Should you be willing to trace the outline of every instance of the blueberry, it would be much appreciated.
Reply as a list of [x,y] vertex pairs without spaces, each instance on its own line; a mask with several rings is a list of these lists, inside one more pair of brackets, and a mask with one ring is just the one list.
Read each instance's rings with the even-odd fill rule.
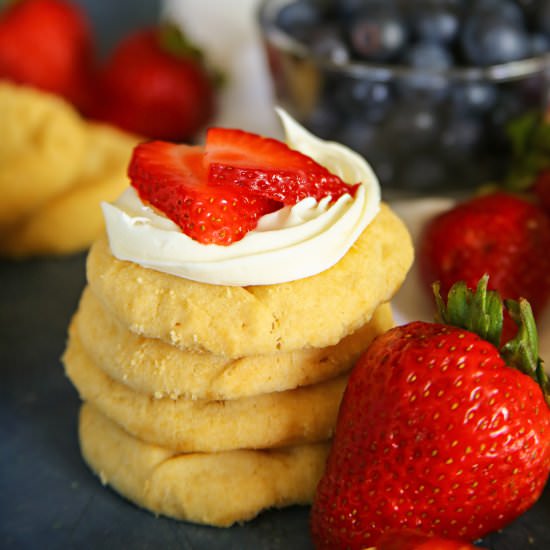
[[382,8],[369,10],[360,14],[348,27],[349,39],[352,48],[356,55],[364,60],[378,62],[386,62],[396,58],[401,52],[407,41],[407,29],[404,21],[398,13],[392,10],[382,7]]
[[435,42],[428,41],[424,41],[416,44],[409,48],[405,56],[406,63],[412,67],[424,70],[431,70],[440,71],[445,70],[451,67],[453,63],[453,57],[445,47]]
[[482,16],[492,16],[497,15],[501,18],[512,24],[523,26],[525,22],[525,18],[523,10],[512,0],[472,0],[471,12],[473,16],[481,15]]
[[536,56],[550,52],[550,38],[548,35],[540,33],[535,33],[530,35],[530,51],[531,55]]
[[450,81],[443,75],[433,74],[418,72],[399,78],[396,85],[399,97],[404,100],[409,101],[426,101],[435,105],[443,102],[447,100],[451,87]]
[[351,119],[346,122],[335,132],[334,139],[338,142],[342,143],[353,149],[360,154],[364,155],[377,146],[378,134],[378,130],[376,126],[367,124],[363,121],[355,119]]
[[395,97],[394,91],[389,83],[374,81],[371,85],[367,101],[364,109],[360,114],[360,119],[370,122],[379,122],[384,119],[393,105]]
[[432,42],[421,42],[410,48],[404,58],[404,62],[419,71],[403,77],[398,80],[398,88],[402,97],[407,99],[422,98],[434,102],[439,102],[445,99],[449,93],[450,83],[448,77],[433,71],[444,71],[452,66],[453,62],[452,56],[443,45]]
[[422,40],[434,41],[440,43],[450,43],[456,36],[459,29],[459,17],[458,10],[452,6],[439,0],[422,0],[414,10],[411,17],[413,29],[416,35]]
[[530,53],[529,39],[525,30],[500,15],[490,15],[478,13],[470,17],[465,24],[464,31],[462,35],[462,47],[467,60],[476,65],[484,66],[518,60],[528,57]]
[[351,21],[360,13],[364,13],[371,10],[386,9],[395,9],[395,3],[391,0],[338,0],[335,4],[336,15],[347,21]]
[[453,105],[458,113],[481,113],[489,111],[496,103],[498,95],[498,91],[495,85],[485,82],[463,82],[455,85],[452,92]]
[[482,141],[484,133],[484,125],[479,117],[467,116],[458,116],[454,115],[446,123],[441,135],[441,142],[442,148],[451,154],[455,154],[459,152],[466,152],[473,151],[478,148]]
[[310,131],[322,139],[333,139],[334,136],[340,124],[340,115],[333,109],[331,104],[326,102],[320,101],[309,114],[305,124]]
[[364,78],[344,78],[335,83],[330,93],[330,98],[335,109],[345,117],[350,118],[357,118],[371,122],[375,122],[383,118],[391,106],[393,99],[391,89],[387,83]]
[[307,39],[308,44],[313,55],[326,59],[336,64],[344,64],[349,61],[350,55],[348,47],[338,27],[323,24],[314,30]]
[[396,151],[406,151],[417,150],[429,146],[438,141],[440,132],[441,117],[437,110],[427,101],[403,101],[396,105],[390,112],[382,130],[384,137]]
[[322,19],[322,14],[318,6],[310,0],[296,0],[298,1],[289,3],[283,6],[277,14],[276,23],[280,28],[298,40],[303,40],[308,37],[311,32],[319,25]]

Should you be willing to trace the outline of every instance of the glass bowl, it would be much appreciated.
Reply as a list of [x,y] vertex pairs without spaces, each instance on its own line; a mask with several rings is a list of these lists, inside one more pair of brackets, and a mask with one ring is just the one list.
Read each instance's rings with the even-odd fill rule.
[[510,154],[510,142],[506,131],[510,121],[528,112],[545,110],[548,102],[549,54],[503,64],[481,67],[459,67],[444,71],[420,70],[401,65],[385,65],[316,56],[305,45],[283,31],[276,23],[279,10],[293,0],[263,0],[259,7],[259,23],[274,86],[277,103],[319,137],[344,143],[364,156],[376,172],[386,195],[452,194],[470,189],[483,183],[503,177]]

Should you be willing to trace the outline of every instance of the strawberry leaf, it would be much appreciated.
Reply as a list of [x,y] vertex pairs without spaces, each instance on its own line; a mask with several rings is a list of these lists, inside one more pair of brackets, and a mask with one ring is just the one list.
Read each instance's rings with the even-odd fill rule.
[[[541,387],[546,403],[550,408],[550,382],[544,370],[542,361],[539,355],[539,346],[537,329],[531,307],[528,301],[520,297],[519,301],[508,299],[503,302],[498,291],[488,290],[489,275],[485,274],[479,281],[475,291],[470,290],[463,280],[454,284],[449,291],[446,304],[441,296],[439,282],[435,282],[432,286],[436,303],[436,321],[445,324],[462,328],[474,333],[493,344],[499,351],[507,365],[520,371],[532,378]],[[518,327],[515,337],[501,346],[504,307]]]
[[436,320],[445,324],[459,327],[475,333],[498,348],[502,332],[503,320],[503,304],[498,292],[487,290],[489,275],[484,275],[480,280],[475,291],[470,290],[464,281],[460,281],[454,284],[449,291],[446,304],[441,297],[439,281],[433,284],[433,289],[437,307]]
[[511,317],[518,326],[518,330],[516,336],[511,340],[505,343],[501,349],[501,354],[507,364],[516,368],[533,379],[541,387],[547,404],[550,408],[550,382],[544,370],[542,360],[539,356],[539,347],[537,330],[535,322],[529,302],[523,298],[518,301],[512,300],[505,300],[505,305]]
[[166,23],[159,28],[158,35],[158,39],[162,48],[166,51],[178,57],[190,58],[200,63],[203,63],[203,54],[201,50],[190,41],[176,25],[168,23]]
[[196,45],[183,33],[179,27],[171,23],[164,23],[159,29],[158,37],[161,48],[165,51],[179,58],[187,58],[192,60],[204,67],[208,74],[212,83],[215,88],[220,88],[226,83],[226,75],[220,70],[210,65],[203,51]]
[[10,6],[11,5],[21,1],[22,0],[0,0],[0,12],[4,10],[9,8]]
[[550,166],[550,124],[544,117],[537,113],[531,112],[513,120],[507,127],[507,135],[512,145],[512,157],[506,179],[504,183],[505,188],[512,191],[522,191],[531,187],[537,175],[544,169]]

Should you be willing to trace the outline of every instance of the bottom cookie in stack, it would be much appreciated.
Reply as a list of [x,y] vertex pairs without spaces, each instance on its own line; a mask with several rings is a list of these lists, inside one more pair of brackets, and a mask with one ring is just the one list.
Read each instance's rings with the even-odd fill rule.
[[181,453],[143,441],[130,435],[90,404],[84,404],[81,409],[79,430],[82,454],[89,465],[100,477],[103,483],[108,484],[131,501],[155,513],[199,523],[223,527],[251,519],[264,509],[268,508],[311,503],[315,489],[324,469],[329,447],[329,442],[322,442],[268,450],[237,450],[214,453]]
[[366,325],[334,346],[228,360],[208,354],[185,351],[157,340],[133,334],[108,313],[88,288],[71,325],[68,345],[64,357],[67,372],[85,402],[81,415],[80,436],[83,455],[90,466],[103,480],[128,499],[156,513],[200,523],[223,526],[250,519],[266,508],[310,503],[323,468],[349,369],[374,337],[392,326],[390,305],[382,304]]

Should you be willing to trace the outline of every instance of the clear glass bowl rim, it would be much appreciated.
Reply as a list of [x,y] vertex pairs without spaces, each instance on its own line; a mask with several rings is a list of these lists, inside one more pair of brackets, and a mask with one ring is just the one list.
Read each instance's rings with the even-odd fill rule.
[[276,25],[275,17],[279,8],[296,0],[261,0],[258,9],[258,18],[263,37],[267,42],[286,54],[305,60],[309,60],[322,69],[338,72],[353,78],[370,78],[381,81],[389,81],[399,78],[417,77],[421,75],[443,77],[450,80],[467,81],[502,82],[516,80],[543,73],[550,72],[550,52],[533,57],[511,62],[482,67],[458,67],[448,70],[421,70],[401,65],[374,64],[358,61],[352,61],[344,63],[337,63],[324,57],[316,56],[303,44],[285,32]]

